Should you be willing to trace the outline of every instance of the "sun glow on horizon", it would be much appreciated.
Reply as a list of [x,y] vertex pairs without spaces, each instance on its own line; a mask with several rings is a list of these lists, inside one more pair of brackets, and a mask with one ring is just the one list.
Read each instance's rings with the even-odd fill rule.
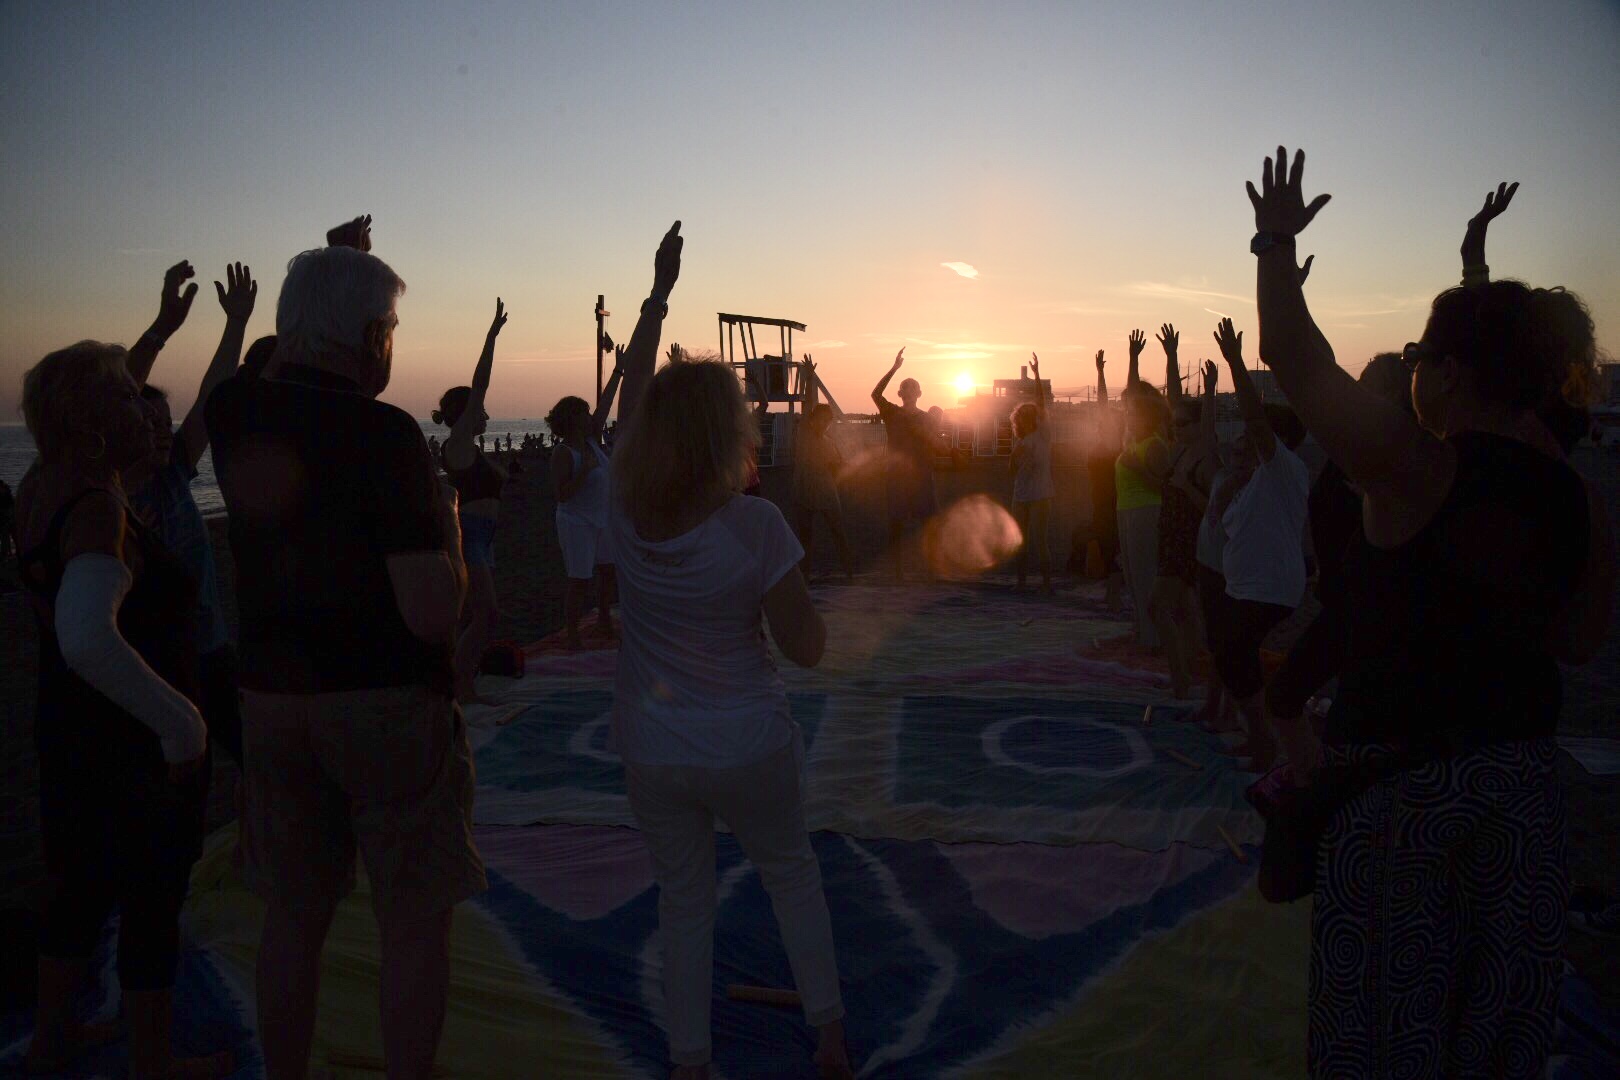
[[976,384],[971,373],[963,372],[956,376],[953,382],[953,387],[958,397],[962,398],[974,396],[976,389]]

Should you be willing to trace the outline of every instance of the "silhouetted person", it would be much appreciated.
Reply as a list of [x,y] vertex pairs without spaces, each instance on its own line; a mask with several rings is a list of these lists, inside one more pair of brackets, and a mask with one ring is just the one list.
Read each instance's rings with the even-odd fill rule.
[[222,337],[184,421],[176,433],[167,394],[149,382],[149,370],[133,371],[156,418],[153,456],[124,475],[132,506],[188,568],[195,582],[198,599],[195,618],[202,710],[214,743],[224,749],[240,768],[242,761],[241,725],[236,678],[236,654],[221,605],[212,538],[191,490],[206,443],[205,404],[212,391],[236,372],[247,324],[256,303],[257,286],[248,269],[239,263],[226,266],[226,284],[214,282],[227,319]]
[[14,537],[15,497],[11,487],[0,479],[0,561],[7,560],[14,554]]
[[842,456],[829,431],[835,418],[831,406],[817,403],[800,424],[796,437],[791,502],[795,517],[795,532],[806,553],[800,570],[808,576],[816,518],[820,518],[832,535],[846,578],[853,578],[854,557],[844,531],[837,477],[842,465]]
[[1120,417],[1109,407],[1104,350],[1098,350],[1095,359],[1097,374],[1097,398],[1096,419],[1088,441],[1086,463],[1091,509],[1091,533],[1098,546],[1105,580],[1105,604],[1111,612],[1118,613],[1121,608],[1121,589],[1123,572],[1120,561],[1117,509],[1116,462],[1123,445],[1123,429]]
[[1052,500],[1055,494],[1052,472],[1052,443],[1038,359],[1032,352],[1031,370],[1035,381],[1036,401],[1018,406],[1012,414],[1013,444],[1011,459],[1013,475],[1012,509],[1022,537],[1016,561],[1016,584],[1019,589],[1025,588],[1027,566],[1032,548],[1038,561],[1044,593],[1051,593],[1051,559],[1048,535]]
[[1614,556],[1602,519],[1569,465],[1517,438],[1529,415],[1562,388],[1577,388],[1595,373],[1591,320],[1571,294],[1504,281],[1448,290],[1435,299],[1422,338],[1405,350],[1417,420],[1345,375],[1309,312],[1295,270],[1295,239],[1329,197],[1303,200],[1301,153],[1291,166],[1281,146],[1250,198],[1255,208],[1261,346],[1280,384],[1317,439],[1363,493],[1363,533],[1348,553],[1349,622],[1346,658],[1323,752],[1307,724],[1280,730],[1298,779],[1308,782],[1317,767],[1414,753],[1416,763],[1351,797],[1334,815],[1321,841],[1314,904],[1308,1055],[1313,1075],[1543,1075],[1556,1016],[1567,900],[1564,811],[1553,759],[1562,685],[1558,664],[1590,660],[1604,637],[1613,588]]
[[1208,470],[1203,469],[1213,443],[1204,437],[1203,414],[1209,412],[1210,437],[1213,433],[1213,397],[1206,393],[1204,412],[1182,392],[1178,360],[1179,334],[1171,324],[1164,324],[1158,337],[1166,356],[1166,395],[1171,419],[1167,471],[1160,489],[1159,517],[1157,522],[1158,558],[1150,609],[1167,661],[1174,695],[1179,699],[1190,695],[1192,662],[1197,647],[1196,590],[1196,544],[1200,515],[1207,501]]
[[1151,609],[1159,556],[1158,524],[1162,487],[1169,474],[1168,411],[1160,394],[1138,377],[1139,358],[1146,339],[1140,330],[1134,330],[1129,338],[1130,354],[1127,384],[1122,397],[1125,411],[1125,447],[1116,459],[1115,481],[1118,530],[1124,573],[1130,588],[1135,615],[1135,641],[1138,646],[1157,650],[1160,644]]
[[568,648],[583,648],[580,630],[588,586],[595,579],[598,593],[597,633],[608,638],[615,635],[611,614],[612,590],[612,559],[604,539],[608,501],[608,456],[602,445],[601,434],[624,371],[617,361],[594,414],[585,400],[574,395],[558,400],[545,421],[560,443],[560,452],[553,452],[550,465],[556,503],[555,522],[565,570],[564,614]]
[[[172,993],[179,948],[179,920],[192,866],[201,852],[209,768],[207,727],[196,705],[195,586],[188,570],[127,507],[120,474],[152,455],[155,415],[141,396],[124,347],[86,341],[46,356],[23,377],[22,410],[40,457],[21,484],[18,503],[19,572],[38,621],[41,649],[35,737],[40,773],[40,822],[52,893],[42,911],[39,934],[38,1009],[25,1067],[31,1072],[61,1072],[80,1052],[119,1035],[105,1025],[82,1025],[75,1016],[75,1000],[109,914],[119,910],[118,977],[129,1027],[131,1076],[141,1080],[185,1076],[223,1076],[234,1070],[231,1054],[179,1061],[171,1051]],[[178,290],[191,268],[181,263],[165,277],[163,313],[141,342],[145,364],[182,320],[190,299]]]
[[499,523],[502,488],[508,478],[505,469],[485,453],[482,443],[488,420],[485,401],[491,375],[496,340],[508,317],[500,299],[474,372],[471,386],[458,386],[445,391],[431,419],[450,428],[439,454],[445,473],[458,496],[462,554],[467,573],[466,625],[459,636],[454,656],[455,692],[461,705],[491,703],[477,694],[475,683],[484,652],[498,626],[500,616],[493,575],[495,534]]
[[[917,404],[921,394],[920,384],[913,378],[903,380],[899,389],[901,404],[897,406],[884,397],[885,389],[903,364],[903,347],[897,354],[892,366],[874,387],[871,396],[886,430],[888,445],[885,476],[891,550],[896,582],[904,582],[905,550],[916,546],[916,535],[937,511],[933,466],[933,421]],[[933,570],[925,565],[925,574],[932,578]]]
[[623,635],[612,720],[614,741],[625,761],[628,795],[659,883],[659,938],[663,956],[665,1015],[676,1080],[700,1080],[708,1075],[715,905],[714,821],[723,819],[757,869],[770,896],[809,1023],[820,1029],[815,1058],[824,1075],[851,1077],[843,1036],[843,1010],[830,921],[803,813],[803,743],[762,631],[765,624],[789,660],[813,666],[823,653],[826,631],[797,565],[803,553],[781,513],[771,502],[738,494],[758,430],[735,375],[721,363],[675,360],[650,379],[666,297],[678,278],[681,240],[673,228],[659,247],[654,288],[624,358],[628,419],[614,458],[608,529],[621,580]]
[[271,1080],[305,1077],[315,1019],[321,948],[338,902],[353,886],[356,849],[366,862],[372,905],[380,926],[382,1041],[389,1077],[428,1077],[443,1025],[449,978],[448,939],[452,906],[485,888],[484,870],[470,838],[473,776],[464,722],[453,694],[452,653],[465,586],[454,491],[440,484],[419,425],[401,410],[374,400],[389,382],[400,280],[384,262],[357,250],[335,247],[304,252],[291,261],[277,307],[278,358],[273,378],[229,380],[210,396],[205,414],[219,482],[229,513],[238,587],[245,770],[241,838],[244,877],[267,904],[257,962],[258,1031]]

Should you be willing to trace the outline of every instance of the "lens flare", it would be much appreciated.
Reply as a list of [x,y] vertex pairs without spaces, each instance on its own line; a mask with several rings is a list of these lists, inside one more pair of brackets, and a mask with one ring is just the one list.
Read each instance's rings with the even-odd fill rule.
[[955,377],[953,386],[958,397],[969,397],[974,396],[976,387],[973,377],[970,373],[964,372]]
[[958,580],[978,576],[1004,562],[1018,551],[1023,542],[1021,530],[1007,509],[983,493],[966,496],[929,521],[924,537],[924,552],[934,572],[942,578]]

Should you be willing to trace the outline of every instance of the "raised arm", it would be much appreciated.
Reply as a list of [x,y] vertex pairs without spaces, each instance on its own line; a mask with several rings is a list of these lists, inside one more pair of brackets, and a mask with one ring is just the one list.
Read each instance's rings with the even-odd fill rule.
[[484,346],[476,365],[470,388],[471,392],[465,408],[453,426],[445,441],[446,448],[453,444],[464,447],[472,443],[474,431],[484,418],[485,401],[491,377],[496,340],[508,317],[501,299],[497,298],[496,312],[486,335]]
[[1499,183],[1495,193],[1488,192],[1481,209],[1468,223],[1461,249],[1463,268],[1462,284],[1469,287],[1486,284],[1489,280],[1489,267],[1486,262],[1486,235],[1490,222],[1506,210],[1518,188],[1518,182],[1509,183]]
[[1217,327],[1214,338],[1232,373],[1234,388],[1246,427],[1246,436],[1255,447],[1262,462],[1270,462],[1275,452],[1276,440],[1265,412],[1263,403],[1244,364],[1242,353],[1242,334],[1234,331],[1230,318],[1223,318]]
[[198,290],[198,285],[194,282],[181,291],[181,284],[196,275],[188,261],[182,261],[169,268],[165,274],[160,300],[160,310],[153,322],[128,352],[126,364],[131,375],[140,386],[146,383],[158,353],[185,321]]
[[662,323],[668,309],[668,299],[679,277],[684,239],[680,235],[681,222],[677,220],[663,237],[655,255],[655,276],[651,292],[642,305],[638,321],[622,357],[621,416],[633,416],[641,395],[653,376],[661,337]]
[[1218,364],[1206,361],[1203,366],[1204,379],[1201,396],[1198,444],[1203,455],[1203,461],[1210,466],[1210,474],[1213,475],[1214,465],[1218,460],[1218,441],[1216,424],[1218,395]]
[[623,377],[623,353],[615,349],[615,363],[592,417],[592,433],[600,439],[604,430]]
[[1179,334],[1170,323],[1162,326],[1157,338],[1165,352],[1166,360],[1166,398],[1173,415],[1182,398],[1180,375],[1178,360]]
[[1331,459],[1355,482],[1366,488],[1392,481],[1399,487],[1425,475],[1449,489],[1453,461],[1438,440],[1424,432],[1404,410],[1363,386],[1336,365],[1333,351],[1309,313],[1295,261],[1295,239],[1330,197],[1324,193],[1306,206],[1301,191],[1303,152],[1297,154],[1290,177],[1285,149],[1279,147],[1277,161],[1266,160],[1260,193],[1247,183],[1258,233],[1250,249],[1257,252],[1257,294],[1261,351],[1289,402]]
[[887,405],[892,407],[892,403],[887,402],[884,394],[889,384],[902,365],[905,348],[903,346],[897,354],[891,367],[880,379],[872,391],[871,398],[880,411]]
[[1047,411],[1037,353],[1032,352],[1031,368],[1035,381],[1036,388],[1035,403],[1036,410],[1042,425],[1046,422]]
[[218,347],[204,375],[195,400],[180,427],[177,438],[187,457],[188,464],[194,469],[207,446],[208,439],[204,417],[206,402],[216,387],[234,374],[240,358],[247,324],[256,303],[257,284],[251,277],[249,268],[240,263],[226,265],[227,285],[215,280],[217,296],[226,316],[225,326]]
[[1105,406],[1108,401],[1108,393],[1105,376],[1105,357],[1104,350],[1099,349],[1096,354],[1095,359],[1097,374],[1097,400],[1099,405]]
[[1145,346],[1146,337],[1140,329],[1132,330],[1129,340],[1129,362],[1126,385],[1123,392],[1127,394],[1132,393],[1141,381],[1139,373],[1139,357]]

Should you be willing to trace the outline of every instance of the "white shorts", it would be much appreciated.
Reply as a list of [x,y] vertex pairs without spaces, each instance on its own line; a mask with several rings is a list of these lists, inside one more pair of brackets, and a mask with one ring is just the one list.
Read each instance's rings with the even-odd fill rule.
[[602,527],[575,518],[558,515],[556,519],[557,530],[566,576],[571,579],[587,580],[593,577],[596,566],[608,563]]

